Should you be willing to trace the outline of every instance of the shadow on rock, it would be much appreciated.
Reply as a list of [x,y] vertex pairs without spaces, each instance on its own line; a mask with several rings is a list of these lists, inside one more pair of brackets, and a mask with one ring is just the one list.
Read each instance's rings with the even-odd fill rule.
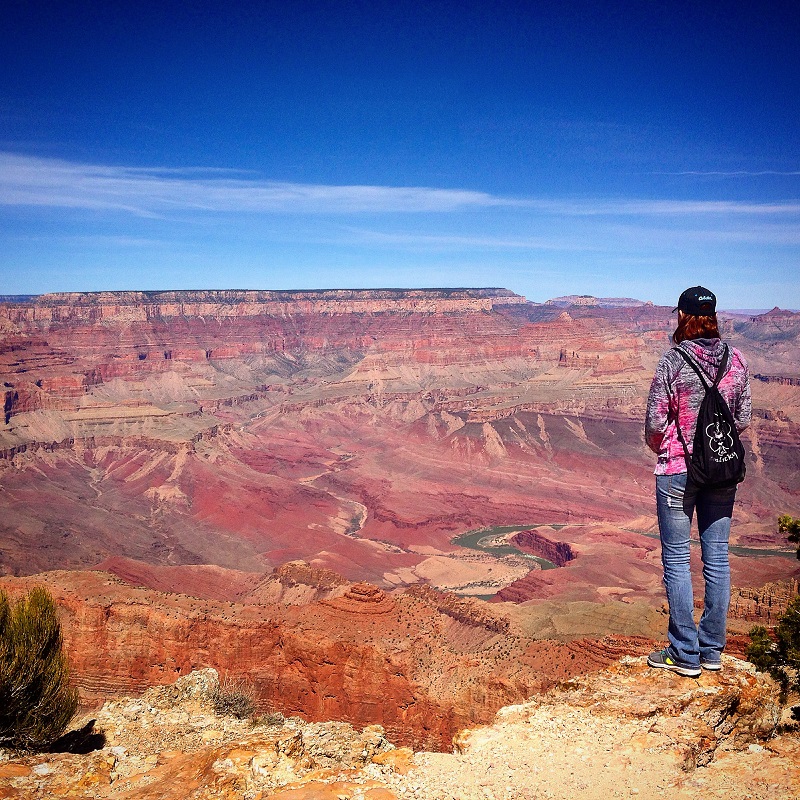
[[93,731],[96,720],[92,719],[80,729],[70,731],[63,735],[53,742],[49,749],[50,752],[59,753],[87,754],[93,751],[101,749],[106,745],[106,737],[104,733]]

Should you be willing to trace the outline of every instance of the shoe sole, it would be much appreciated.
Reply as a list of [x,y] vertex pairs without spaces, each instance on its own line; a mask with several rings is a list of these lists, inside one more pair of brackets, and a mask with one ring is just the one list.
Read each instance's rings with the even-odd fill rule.
[[709,671],[719,671],[723,668],[721,663],[712,662],[710,663],[701,663],[702,669]]
[[669,665],[669,664],[653,662],[648,658],[647,662],[649,667],[665,669],[684,677],[695,678],[699,677],[702,673],[701,668],[682,667],[678,665]]

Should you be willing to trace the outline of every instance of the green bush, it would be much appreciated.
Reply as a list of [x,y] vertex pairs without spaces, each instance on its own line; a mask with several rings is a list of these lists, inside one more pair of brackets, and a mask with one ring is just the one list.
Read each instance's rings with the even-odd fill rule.
[[772,668],[776,665],[775,648],[775,644],[766,627],[762,626],[754,626],[749,632],[751,642],[746,651],[746,656],[747,660],[754,664],[757,669],[762,672],[771,672]]
[[[750,630],[751,643],[746,650],[746,657],[759,670],[770,674],[780,683],[782,694],[782,701],[786,702],[790,691],[800,692],[800,595],[789,603],[774,632],[774,642],[765,627],[757,626]],[[800,704],[792,709],[793,718],[800,720]]]
[[797,558],[800,559],[800,518],[794,518],[789,515],[783,515],[778,518],[778,528],[779,532],[787,534],[789,542],[798,543],[797,554]]
[[78,692],[69,685],[69,673],[67,661],[62,648],[61,629],[54,600],[44,587],[35,587],[27,595],[12,603],[4,591],[0,590],[0,746],[27,749],[44,749],[62,734],[77,708]]
[[[773,636],[764,626],[754,626],[749,633],[751,642],[746,651],[746,657],[760,671],[769,673],[781,684],[782,700],[785,703],[791,691],[800,691],[800,595],[789,601],[785,612],[780,616]],[[789,515],[783,515],[778,518],[778,531],[786,534],[790,542],[800,542],[800,518],[794,518]],[[792,710],[793,718],[800,720],[800,706],[795,706]],[[798,547],[798,558],[800,558],[800,547]]]

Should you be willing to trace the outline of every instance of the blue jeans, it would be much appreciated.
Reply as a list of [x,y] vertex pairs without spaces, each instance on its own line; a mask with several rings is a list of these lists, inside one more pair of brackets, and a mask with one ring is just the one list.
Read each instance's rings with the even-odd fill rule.
[[[656,495],[665,585],[669,607],[668,652],[674,660],[684,665],[698,666],[701,659],[706,662],[719,662],[726,640],[726,624],[730,595],[730,575],[728,545],[732,513],[737,487],[722,489],[699,489],[687,479],[687,473],[656,476]],[[694,601],[690,569],[690,528],[695,509],[697,513],[705,584],[703,612],[698,626],[694,620]]]

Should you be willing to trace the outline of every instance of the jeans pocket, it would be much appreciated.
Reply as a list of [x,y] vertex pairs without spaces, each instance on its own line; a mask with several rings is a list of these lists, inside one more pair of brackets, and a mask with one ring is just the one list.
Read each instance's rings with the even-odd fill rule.
[[666,495],[666,500],[668,507],[675,509],[683,509],[684,498],[685,494],[685,476],[682,474],[668,476],[668,483]]

